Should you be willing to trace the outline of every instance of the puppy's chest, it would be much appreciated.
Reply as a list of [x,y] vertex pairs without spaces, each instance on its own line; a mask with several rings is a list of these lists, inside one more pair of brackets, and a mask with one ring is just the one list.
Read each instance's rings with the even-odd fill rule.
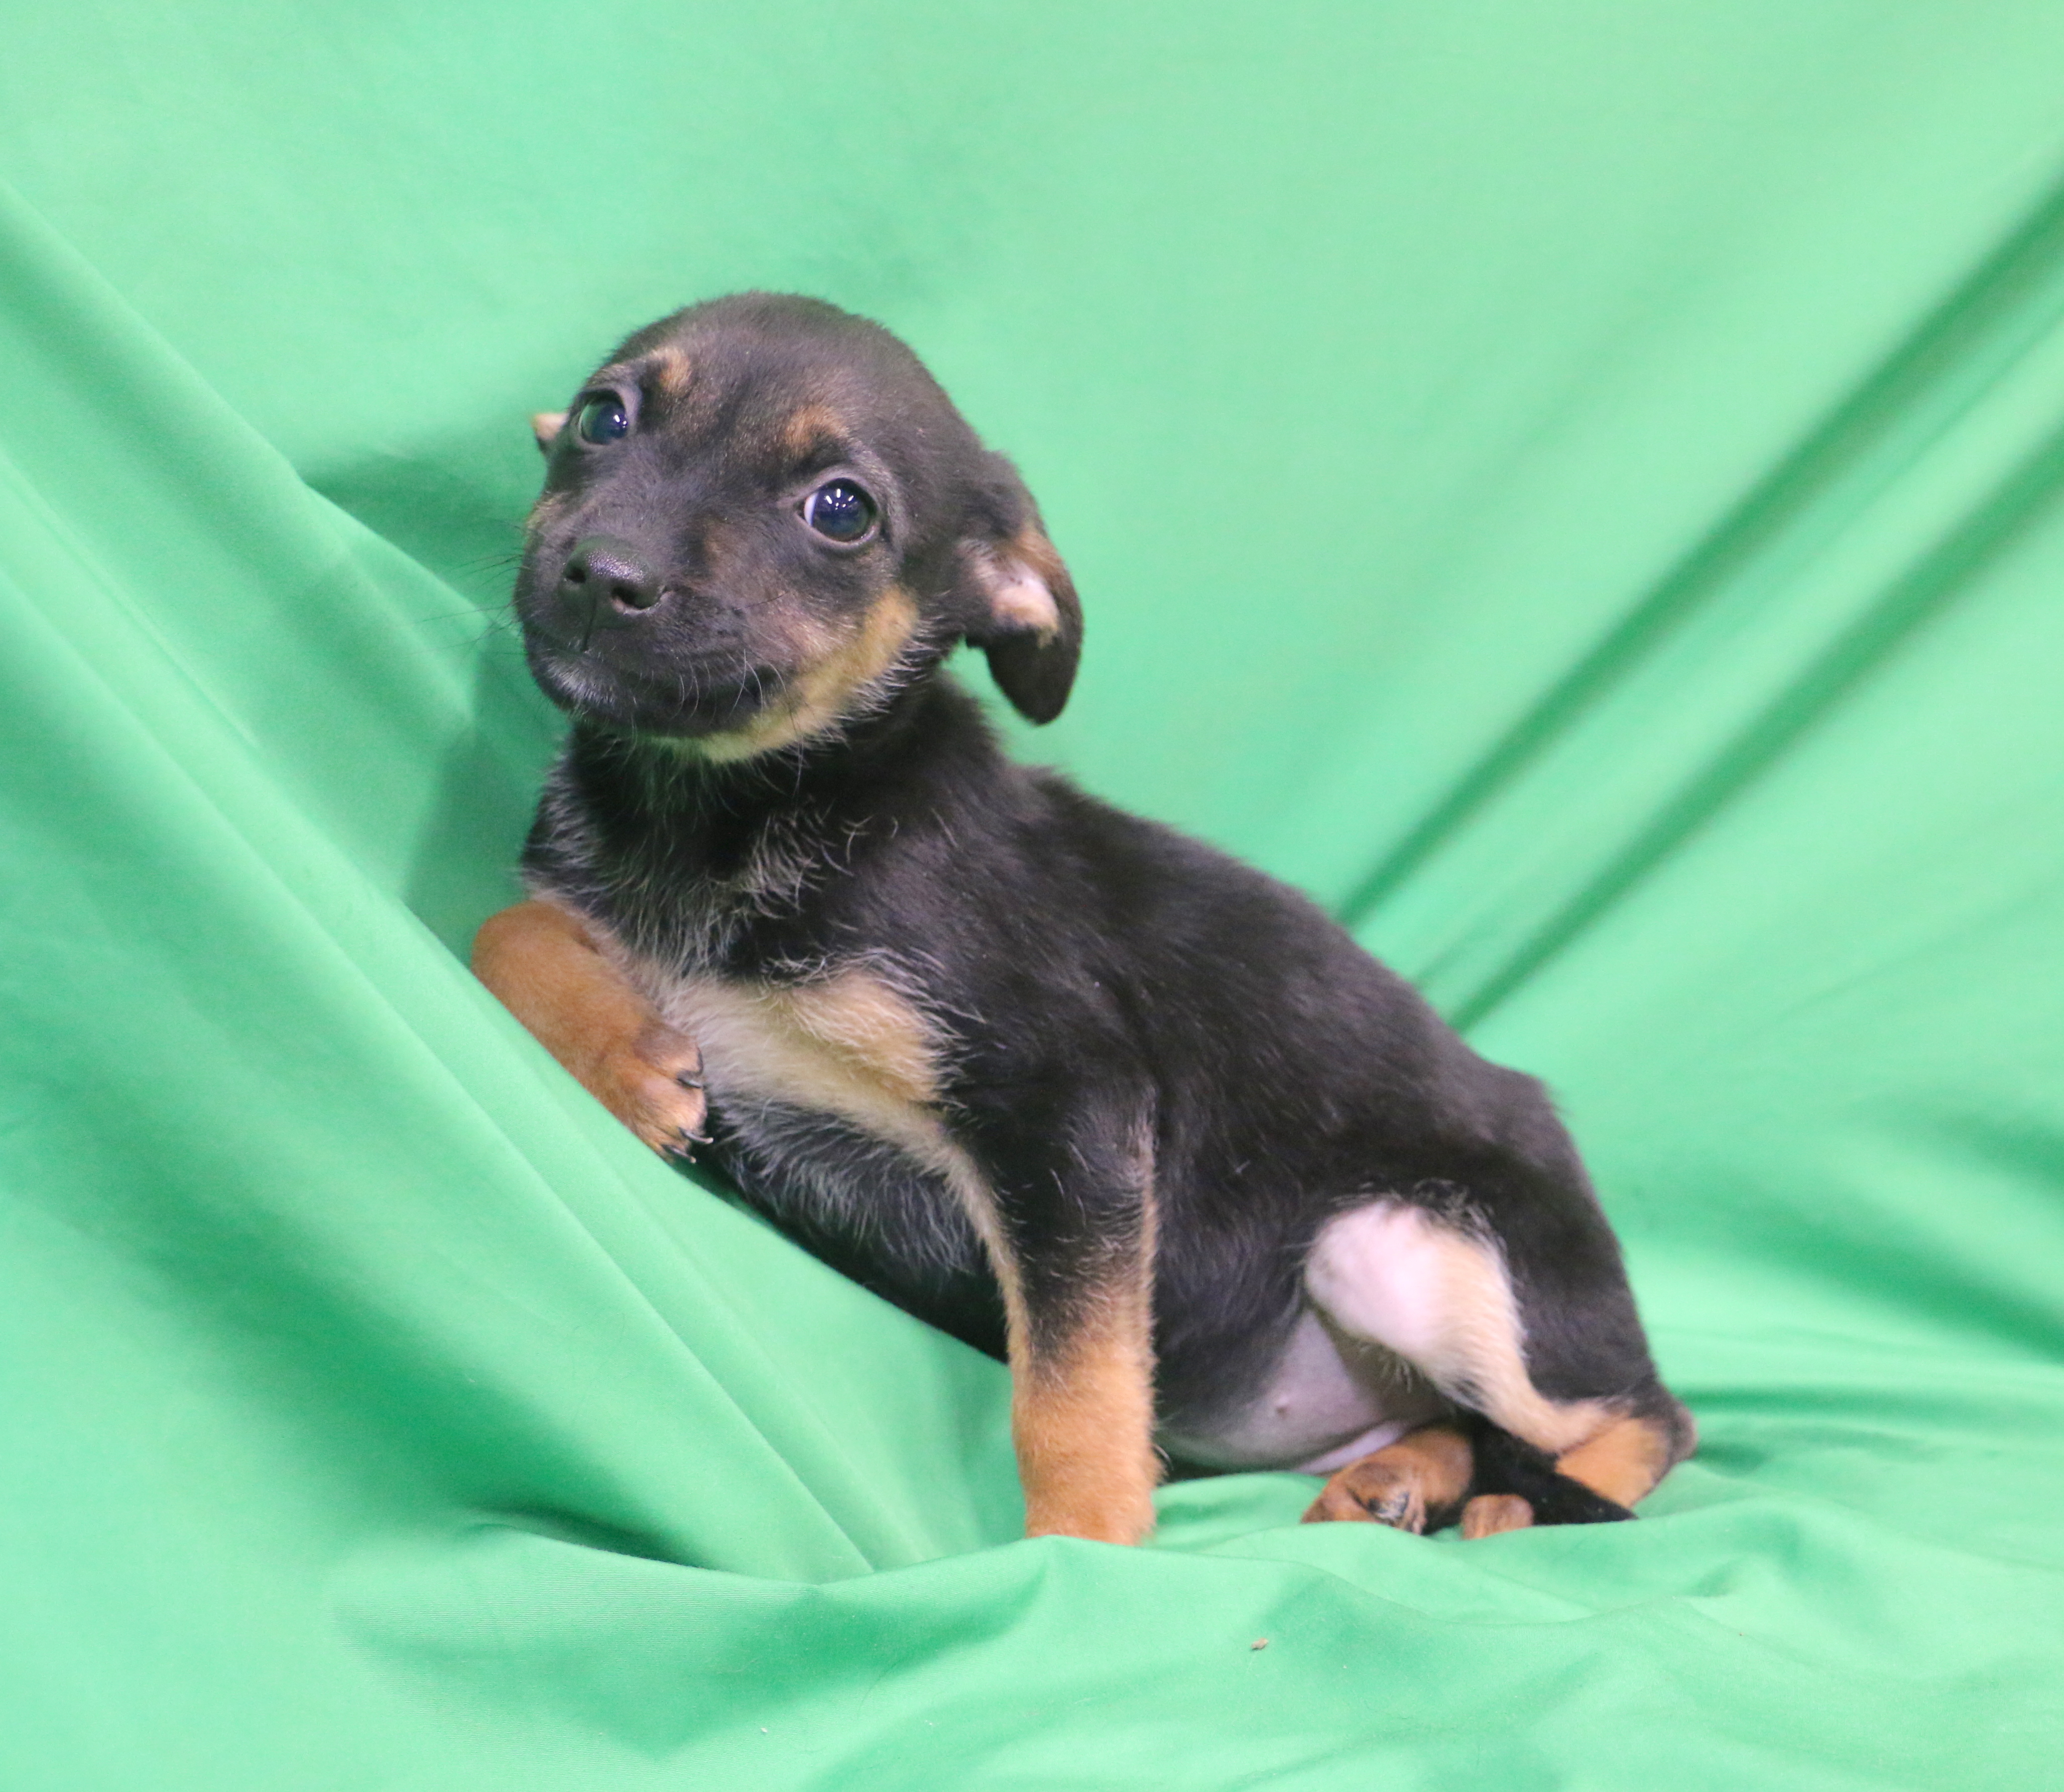
[[631,973],[666,1021],[697,1041],[713,1106],[741,1113],[768,1105],[825,1115],[903,1149],[930,1168],[942,1168],[952,1149],[938,1112],[949,1041],[879,967],[857,963],[794,980],[736,976],[701,970],[677,974],[633,962]]
[[[820,832],[796,824],[768,825],[745,832],[717,853],[706,840],[659,829],[632,842],[635,850],[604,858],[595,870],[620,937],[654,942],[668,959],[695,965],[699,971],[718,972],[728,964],[748,964],[788,955],[813,957],[820,946],[825,918],[822,886],[835,867]],[[655,977],[666,975],[646,965]]]

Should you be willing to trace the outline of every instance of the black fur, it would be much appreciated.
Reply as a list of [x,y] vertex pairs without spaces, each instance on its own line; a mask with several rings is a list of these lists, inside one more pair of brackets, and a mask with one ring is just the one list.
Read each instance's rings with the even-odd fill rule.
[[[1006,759],[974,701],[939,666],[958,640],[977,640],[1012,699],[1042,720],[1064,701],[1081,636],[1073,593],[1014,471],[983,447],[909,353],[878,328],[810,301],[749,295],[683,312],[631,339],[583,395],[619,395],[634,427],[601,444],[559,432],[517,597],[534,669],[575,721],[524,856],[531,888],[578,910],[647,961],[690,973],[802,982],[859,964],[893,983],[947,1040],[938,1115],[990,1183],[1022,1265],[1033,1327],[1065,1330],[1108,1256],[1138,1238],[1152,1185],[1157,1409],[1171,1431],[1195,1431],[1253,1396],[1297,1318],[1304,1256],[1324,1221],[1380,1194],[1419,1204],[1501,1246],[1514,1281],[1535,1385],[1556,1399],[1607,1396],[1691,1434],[1652,1366],[1614,1238],[1570,1140],[1534,1080],[1480,1059],[1417,995],[1303,896],[1220,853]],[[978,1238],[942,1177],[848,1124],[800,1109],[756,1104],[712,1112],[714,1154],[747,1200],[827,1259],[915,1314],[1001,1354],[1002,1309]],[[915,603],[915,631],[831,727],[740,758],[712,757],[719,744],[775,713],[800,674],[792,642],[811,627],[849,628],[893,584]],[[881,535],[858,549],[824,543],[798,523],[799,494],[847,469],[881,506]],[[611,540],[663,600],[599,616],[565,575],[578,542]],[[1051,629],[994,611],[982,570],[1014,553],[1056,599]],[[1479,1478],[1560,1496],[1518,1444],[1483,1452]],[[805,452],[783,423],[812,406],[836,419]]]
[[1626,1520],[1635,1516],[1629,1509],[1558,1472],[1553,1458],[1478,1416],[1472,1415],[1467,1423],[1473,1444],[1473,1475],[1463,1502],[1457,1503],[1456,1516],[1467,1499],[1484,1494],[1517,1494],[1528,1499],[1536,1524],[1590,1524]]

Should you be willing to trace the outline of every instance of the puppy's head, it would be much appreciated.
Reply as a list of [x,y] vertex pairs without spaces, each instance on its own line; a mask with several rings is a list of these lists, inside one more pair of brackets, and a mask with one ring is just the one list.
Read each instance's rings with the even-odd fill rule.
[[671,738],[710,760],[740,760],[831,732],[889,702],[963,638],[985,648],[994,679],[1021,712],[1041,723],[1060,712],[1073,679],[1082,628],[1076,594],[1022,481],[1003,457],[988,452],[908,348],[877,325],[805,297],[750,293],[693,306],[637,333],[585,384],[568,410],[534,420],[548,463],[545,490],[530,518],[515,601],[533,672],[557,703],[615,730]]

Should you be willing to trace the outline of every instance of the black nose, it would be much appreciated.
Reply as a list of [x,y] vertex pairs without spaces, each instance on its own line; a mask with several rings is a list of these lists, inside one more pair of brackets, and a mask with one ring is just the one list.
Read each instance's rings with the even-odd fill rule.
[[557,595],[568,608],[601,620],[607,606],[613,605],[619,611],[643,611],[651,609],[663,595],[659,579],[631,544],[607,535],[585,538],[576,543],[561,574]]

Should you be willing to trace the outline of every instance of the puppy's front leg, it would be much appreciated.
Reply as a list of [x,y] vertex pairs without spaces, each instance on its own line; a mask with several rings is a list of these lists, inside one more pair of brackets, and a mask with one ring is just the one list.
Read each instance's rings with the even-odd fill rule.
[[1060,1535],[1123,1544],[1143,1542],[1155,1528],[1153,1493],[1160,1468],[1154,1451],[1150,1327],[1128,1311],[1041,1346],[1012,1350],[1013,1438],[1026,1499],[1027,1536]]
[[1032,1150],[1003,1152],[1009,1167],[994,1178],[988,1244],[1004,1291],[1012,1388],[1012,1432],[1026,1501],[1027,1532],[1133,1544],[1151,1536],[1155,1520],[1152,1496],[1161,1467],[1153,1444],[1153,1214],[1150,1160],[1135,1142],[1115,1128],[1093,1124],[1056,1129]]
[[665,1023],[602,954],[590,929],[580,918],[551,902],[533,899],[496,914],[483,925],[476,938],[471,964],[477,976],[570,1072],[645,1143],[663,1153],[686,1156],[701,1142],[705,1112],[699,1052],[693,1042]]

